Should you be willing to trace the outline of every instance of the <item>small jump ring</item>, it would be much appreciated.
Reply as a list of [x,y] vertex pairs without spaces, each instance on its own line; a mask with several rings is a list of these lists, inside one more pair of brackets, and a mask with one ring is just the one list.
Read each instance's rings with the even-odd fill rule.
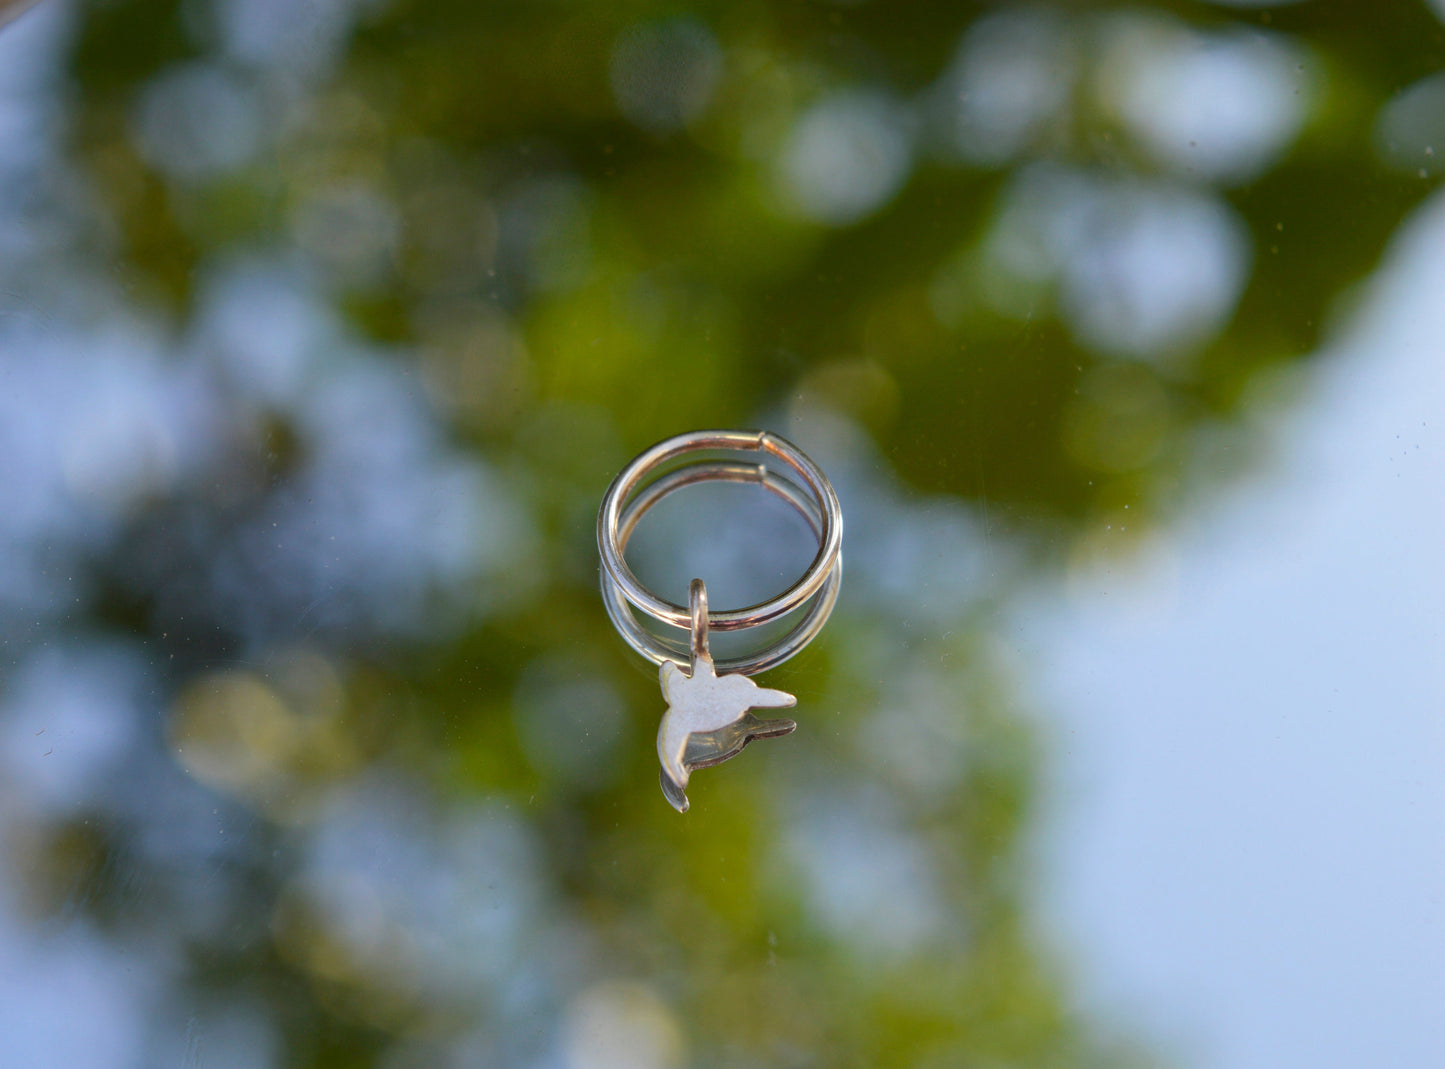
[[690,583],[689,592],[690,622],[690,653],[692,662],[696,663],[700,659],[711,659],[709,646],[708,601],[705,584],[701,579],[694,578]]
[[[598,542],[603,564],[602,593],[609,616],[631,646],[654,663],[687,658],[701,635],[705,649],[707,630],[743,630],[778,619],[813,601],[804,616],[782,639],[753,654],[718,662],[718,670],[751,674],[778,665],[799,651],[821,630],[835,604],[841,580],[841,513],[835,493],[820,469],[791,443],[765,432],[694,432],[659,443],[633,461],[613,482],[598,514]],[[672,492],[703,481],[756,482],[784,499],[801,514],[819,540],[819,551],[803,576],[780,596],[745,609],[712,612],[690,592],[688,610],[656,597],[639,583],[623,560],[624,550],[641,516]],[[779,458],[799,476],[807,491],[763,465],[726,461],[694,461],[647,482],[648,477],[670,460],[696,451],[759,450]],[[689,643],[672,643],[646,630],[629,609],[628,605],[666,625],[690,631]]]

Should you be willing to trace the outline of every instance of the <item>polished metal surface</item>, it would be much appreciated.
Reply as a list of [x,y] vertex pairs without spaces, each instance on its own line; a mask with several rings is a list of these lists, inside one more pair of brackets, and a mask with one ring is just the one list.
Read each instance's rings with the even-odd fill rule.
[[791,733],[797,724],[788,718],[760,719],[751,713],[752,708],[792,708],[797,698],[780,690],[761,688],[743,674],[718,675],[708,649],[707,597],[704,581],[695,578],[690,585],[691,667],[686,673],[671,659],[661,662],[660,683],[668,706],[658,729],[657,748],[662,767],[660,777],[664,795],[679,812],[686,812],[690,805],[684,792],[693,769],[714,766],[740,753],[753,739],[777,737]]
[[[598,545],[604,569],[629,602],[651,617],[680,628],[689,626],[689,610],[655,596],[638,581],[626,563],[618,536],[623,505],[651,474],[676,459],[700,451],[758,452],[777,459],[794,471],[809,490],[823,517],[819,550],[808,570],[791,588],[765,602],[741,609],[709,613],[710,628],[721,631],[746,629],[780,618],[799,606],[821,588],[841,552],[842,518],[837,497],[823,472],[797,447],[770,432],[698,431],[681,434],[658,443],[637,457],[615,478],[604,497],[598,519]],[[765,477],[764,465],[760,465],[759,482]]]
[[[678,435],[655,445],[630,463],[612,482],[599,510],[597,537],[602,564],[601,589],[609,616],[628,644],[655,664],[690,656],[690,642],[663,638],[644,628],[628,605],[664,625],[688,630],[693,636],[692,611],[662,600],[642,586],[626,564],[624,554],[629,539],[644,514],[675,491],[706,481],[750,482],[758,484],[789,502],[809,524],[819,541],[818,553],[803,576],[781,595],[757,605],[737,610],[706,612],[708,628],[723,631],[746,630],[775,620],[808,606],[800,621],[783,637],[758,650],[717,662],[720,671],[753,674],[781,664],[802,649],[823,627],[836,602],[842,571],[841,541],[843,522],[837,497],[823,472],[794,445],[768,432],[701,432]],[[694,453],[719,450],[760,451],[779,459],[796,473],[807,490],[761,463],[753,464],[716,460],[694,460],[649,481],[649,477],[676,459]]]
[[[610,485],[599,511],[597,535],[602,564],[601,587],[608,614],[627,643],[660,666],[660,684],[668,705],[657,734],[663,794],[680,813],[690,808],[685,792],[692,770],[718,764],[740,753],[752,740],[789,734],[797,725],[788,719],[762,720],[751,713],[753,708],[792,707],[797,699],[785,692],[758,687],[746,675],[779,664],[803,648],[823,627],[836,602],[841,575],[842,515],[835,493],[820,469],[791,443],[765,432],[705,432],[679,435],[657,444],[630,463]],[[731,612],[710,612],[704,580],[691,580],[687,610],[658,598],[639,583],[625,562],[625,547],[642,516],[666,497],[686,487],[709,481],[754,482],[782,497],[803,516],[819,541],[819,550],[804,575],[787,590],[769,601]],[[723,661],[720,675],[709,650],[709,630],[745,630],[771,622],[802,608],[813,601],[801,620],[785,635],[750,654]],[[676,458],[716,450],[761,451],[778,458],[798,475],[808,490],[758,464],[696,459],[651,479]],[[649,632],[636,618],[628,603],[664,625],[687,627],[687,644],[667,641]],[[690,666],[685,672],[678,662],[685,655]]]

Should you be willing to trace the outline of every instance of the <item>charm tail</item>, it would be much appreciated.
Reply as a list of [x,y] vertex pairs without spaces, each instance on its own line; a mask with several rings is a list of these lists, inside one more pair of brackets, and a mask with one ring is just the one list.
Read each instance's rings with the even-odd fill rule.
[[663,792],[670,804],[680,812],[686,812],[690,806],[684,791],[691,774],[684,761],[689,733],[684,726],[676,725],[670,716],[664,716],[658,735],[657,746],[661,766],[660,779]]

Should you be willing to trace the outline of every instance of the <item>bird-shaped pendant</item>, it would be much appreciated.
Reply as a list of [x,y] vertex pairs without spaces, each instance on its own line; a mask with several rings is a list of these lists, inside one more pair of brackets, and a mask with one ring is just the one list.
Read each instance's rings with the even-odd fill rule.
[[720,763],[736,755],[753,739],[777,737],[791,733],[797,726],[791,718],[760,719],[750,711],[756,708],[784,708],[796,705],[795,696],[779,690],[762,688],[742,674],[717,675],[707,644],[706,593],[701,580],[693,580],[690,592],[693,610],[692,661],[690,673],[671,660],[662,661],[660,672],[661,689],[668,704],[660,725],[657,740],[663,794],[680,813],[690,808],[685,792],[691,771]]

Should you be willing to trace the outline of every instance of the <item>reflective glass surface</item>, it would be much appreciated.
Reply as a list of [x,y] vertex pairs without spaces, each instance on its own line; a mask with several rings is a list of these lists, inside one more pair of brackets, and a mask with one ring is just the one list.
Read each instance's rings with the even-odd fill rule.
[[[45,0],[0,5],[0,1065],[8,1069],[651,1069],[839,1066],[1249,1069],[1445,1065],[1445,199],[1445,0],[902,5],[875,1]],[[843,595],[821,636],[758,683],[797,695],[797,731],[695,775],[681,816],[658,790],[658,674],[617,637],[599,599],[595,514],[611,477],[650,443],[695,428],[770,428],[804,448],[836,485],[845,519]],[[677,603],[700,575],[718,609],[770,598],[804,571],[815,546],[803,520],[758,487],[714,485],[671,497],[640,526],[628,557],[642,582]]]

